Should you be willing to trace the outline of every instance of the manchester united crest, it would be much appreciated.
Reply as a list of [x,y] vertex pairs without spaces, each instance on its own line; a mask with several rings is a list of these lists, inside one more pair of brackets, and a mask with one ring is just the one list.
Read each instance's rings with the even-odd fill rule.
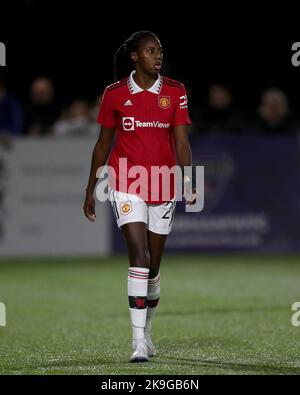
[[158,99],[158,104],[160,108],[165,109],[169,108],[170,106],[171,101],[170,100],[170,96],[159,96]]
[[132,210],[131,202],[124,202],[126,203],[122,203],[121,206],[121,213],[125,215],[129,214]]

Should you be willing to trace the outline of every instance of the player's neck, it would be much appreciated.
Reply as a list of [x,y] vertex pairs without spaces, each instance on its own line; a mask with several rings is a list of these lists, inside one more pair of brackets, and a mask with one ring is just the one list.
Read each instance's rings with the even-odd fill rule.
[[156,81],[158,77],[158,75],[149,75],[144,73],[140,71],[136,71],[133,75],[133,78],[137,85],[142,89],[146,90],[152,87]]

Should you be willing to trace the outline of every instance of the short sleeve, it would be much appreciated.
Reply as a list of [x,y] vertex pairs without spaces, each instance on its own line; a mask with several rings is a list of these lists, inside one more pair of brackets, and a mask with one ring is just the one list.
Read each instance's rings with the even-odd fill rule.
[[111,94],[106,88],[102,97],[101,103],[100,104],[99,111],[97,119],[97,123],[98,123],[107,128],[114,128],[115,126],[115,111]]
[[186,125],[190,125],[191,124],[191,120],[189,115],[188,106],[188,99],[186,91],[184,85],[182,85],[177,91],[175,101],[176,101],[176,105],[173,119],[172,126]]

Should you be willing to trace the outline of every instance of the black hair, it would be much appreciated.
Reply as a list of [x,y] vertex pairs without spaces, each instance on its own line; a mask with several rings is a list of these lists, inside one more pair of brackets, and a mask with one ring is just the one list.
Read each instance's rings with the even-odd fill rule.
[[158,36],[150,31],[139,31],[134,33],[119,47],[114,56],[114,61],[113,59],[114,67],[114,80],[117,81],[122,78],[127,77],[134,68],[134,64],[130,56],[130,53],[137,50],[139,45],[141,41],[147,39],[151,39],[158,40]]

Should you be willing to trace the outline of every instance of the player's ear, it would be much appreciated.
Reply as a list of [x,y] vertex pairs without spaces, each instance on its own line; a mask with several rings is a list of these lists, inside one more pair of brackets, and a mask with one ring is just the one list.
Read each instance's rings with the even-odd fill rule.
[[137,61],[137,53],[135,52],[131,52],[130,57],[131,55],[131,59],[135,64]]

